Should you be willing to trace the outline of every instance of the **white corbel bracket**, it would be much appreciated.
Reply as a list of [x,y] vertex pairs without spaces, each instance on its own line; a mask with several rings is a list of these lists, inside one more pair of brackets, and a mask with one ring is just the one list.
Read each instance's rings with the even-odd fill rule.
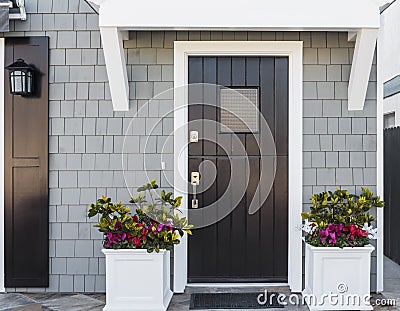
[[379,32],[379,29],[375,28],[368,29],[364,28],[357,31],[355,48],[353,58],[348,89],[348,110],[363,110],[367,91],[370,74],[377,40]]
[[123,40],[126,40],[127,32],[119,30],[117,27],[100,27],[101,39],[102,39],[103,49],[107,71],[111,96],[114,111],[129,111],[129,87],[125,55],[123,45]]

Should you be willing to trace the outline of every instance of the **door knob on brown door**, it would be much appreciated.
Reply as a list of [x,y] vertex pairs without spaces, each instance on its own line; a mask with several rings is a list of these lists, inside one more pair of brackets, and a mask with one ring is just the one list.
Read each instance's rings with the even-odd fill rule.
[[200,181],[200,173],[198,172],[192,172],[191,175],[191,183],[193,187],[193,191],[192,208],[194,209],[198,208],[198,199],[196,198],[196,194],[197,186],[199,185]]

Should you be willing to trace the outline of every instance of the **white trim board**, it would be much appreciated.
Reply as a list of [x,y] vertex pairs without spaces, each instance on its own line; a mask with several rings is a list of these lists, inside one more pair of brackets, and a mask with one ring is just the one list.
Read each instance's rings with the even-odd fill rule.
[[[4,243],[4,85],[5,87],[4,80],[3,81],[0,86],[0,144],[0,174],[1,178],[0,185],[0,292],[5,292],[5,285],[4,280],[5,274],[5,270]],[[0,77],[4,77],[5,57],[5,39],[0,37]]]
[[[382,35],[378,37],[377,50],[377,127],[377,144],[376,148],[377,170],[377,195],[381,196],[382,200],[385,200],[384,195],[384,120],[383,89],[383,75],[382,68],[384,63],[382,49]],[[379,208],[377,211],[377,224],[378,232],[376,252],[377,252],[377,278],[376,291],[381,293],[384,289],[384,208]]]
[[[301,292],[302,288],[302,233],[300,229],[302,222],[301,218],[302,206],[302,175],[303,171],[302,154],[302,91],[303,79],[302,75],[303,67],[303,43],[299,41],[190,41],[176,41],[174,47],[174,127],[175,131],[174,144],[174,179],[175,195],[183,196],[183,202],[188,202],[187,197],[188,190],[186,180],[181,176],[188,177],[188,151],[186,147],[188,138],[187,131],[177,131],[186,125],[188,120],[187,97],[182,87],[188,84],[188,55],[221,55],[232,56],[236,55],[279,56],[289,56],[289,155],[288,208],[289,212],[288,221],[288,283],[292,292]],[[187,271],[188,249],[186,234],[179,245],[175,247],[174,260],[174,292],[182,293],[187,285]],[[183,209],[186,216],[188,211]]]

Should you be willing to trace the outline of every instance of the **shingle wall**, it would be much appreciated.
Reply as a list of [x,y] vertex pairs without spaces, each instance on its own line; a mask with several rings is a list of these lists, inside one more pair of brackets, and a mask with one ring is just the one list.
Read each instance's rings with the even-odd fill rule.
[[[347,85],[354,44],[347,41],[347,33],[324,33],[198,32],[131,32],[129,41],[125,42],[130,90],[130,112],[113,112],[98,27],[98,16],[92,12],[83,0],[27,0],[28,21],[11,22],[12,31],[4,36],[30,36],[45,35],[50,37],[50,207],[50,287],[46,289],[18,289],[18,291],[82,292],[105,291],[105,263],[101,251],[101,236],[86,217],[87,205],[103,194],[126,203],[130,195],[126,189],[121,168],[122,162],[127,171],[126,177],[129,185],[137,186],[147,178],[143,170],[144,154],[152,165],[147,166],[149,175],[161,181],[161,186],[168,187],[167,178],[172,180],[173,167],[172,144],[164,145],[167,135],[172,131],[173,121],[171,116],[161,119],[164,114],[173,107],[173,99],[168,97],[146,106],[146,101],[160,92],[173,87],[173,40],[302,40],[304,44],[304,203],[308,203],[310,194],[341,185],[352,191],[359,190],[360,186],[368,185],[375,191],[376,155],[376,122],[375,65],[370,81],[365,108],[363,112],[347,112]],[[127,129],[126,158],[122,159],[122,145]],[[167,168],[161,173],[161,154],[162,147]]]

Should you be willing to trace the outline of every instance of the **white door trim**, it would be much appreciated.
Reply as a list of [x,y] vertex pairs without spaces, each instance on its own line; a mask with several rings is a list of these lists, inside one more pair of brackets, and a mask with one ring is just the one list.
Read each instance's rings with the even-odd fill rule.
[[[383,34],[381,30],[381,34],[378,38],[376,54],[377,52],[377,104],[377,144],[376,148],[377,172],[377,195],[381,196],[382,200],[385,200],[384,195],[384,124],[383,117],[384,119],[383,91],[382,70],[382,42]],[[381,293],[384,289],[384,208],[377,208],[377,227],[378,231],[376,252],[377,258],[377,278],[376,291]]]
[[[227,55],[289,56],[289,140],[288,145],[289,151],[288,190],[288,207],[289,211],[288,218],[288,281],[290,288],[293,292],[301,292],[302,288],[302,233],[300,229],[302,222],[301,218],[302,206],[302,172],[303,168],[302,157],[302,89],[303,79],[302,74],[303,66],[302,61],[303,45],[302,41],[186,41],[175,41],[174,48],[174,127],[175,132],[174,141],[174,187],[175,195],[183,196],[184,204],[188,202],[187,196],[188,192],[186,178],[188,174],[188,153],[187,148],[188,134],[187,127],[183,132],[188,119],[187,98],[184,86],[188,84],[188,55]],[[187,236],[185,236],[179,245],[175,247],[174,258],[174,292],[182,294],[187,284],[187,269],[188,253]],[[183,212],[187,215],[187,209],[183,208]]]
[[[5,282],[4,284],[5,271],[4,236],[5,236],[4,227],[4,163],[4,88],[5,86],[4,79],[1,79],[2,83],[0,83],[0,147],[0,174],[1,178],[0,185],[0,292],[5,292]],[[5,39],[0,37],[0,77],[4,78],[5,56]]]

